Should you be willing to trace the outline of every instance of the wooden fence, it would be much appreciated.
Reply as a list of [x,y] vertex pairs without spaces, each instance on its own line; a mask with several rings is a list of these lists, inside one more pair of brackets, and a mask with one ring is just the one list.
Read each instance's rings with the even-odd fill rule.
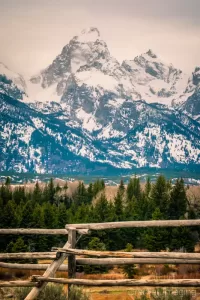
[[[133,279],[115,280],[98,280],[76,279],[76,265],[117,265],[140,264],[200,264],[200,253],[159,252],[131,252],[109,251],[94,251],[79,249],[75,249],[78,235],[84,235],[89,234],[89,230],[102,230],[118,228],[158,227],[198,226],[200,226],[200,220],[160,220],[156,221],[141,221],[119,222],[101,223],[79,224],[70,224],[66,225],[65,229],[0,229],[0,234],[24,234],[66,235],[68,235],[68,239],[65,245],[61,248],[52,247],[52,252],[5,253],[0,253],[0,260],[25,259],[52,259],[51,264],[23,264],[0,262],[0,268],[27,270],[45,270],[43,276],[39,276],[33,275],[31,280],[23,281],[0,281],[0,287],[34,287],[24,300],[32,300],[36,298],[47,284],[49,282],[61,284],[68,284],[68,290],[72,285],[91,286],[152,286],[175,287],[200,287],[200,279],[158,280],[137,280]],[[54,278],[56,271],[64,271],[68,272],[68,278]],[[68,266],[62,263],[68,258]]]

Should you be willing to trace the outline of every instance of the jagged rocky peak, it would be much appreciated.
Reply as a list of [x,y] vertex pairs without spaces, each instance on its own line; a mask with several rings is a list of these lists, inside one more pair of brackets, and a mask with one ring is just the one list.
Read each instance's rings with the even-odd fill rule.
[[79,36],[75,36],[74,39],[78,40],[80,42],[86,43],[90,42],[94,42],[99,39],[100,39],[100,34],[99,30],[95,27],[90,27],[85,29],[84,29]]
[[96,67],[98,67],[98,60],[99,64],[106,58],[110,56],[108,48],[105,42],[100,39],[100,33],[98,29],[94,27],[90,27],[90,28],[83,30],[80,35],[73,37],[67,45],[63,48],[61,53],[55,58],[51,65],[50,65],[39,74],[31,78],[30,81],[35,84],[40,83],[44,89],[45,88],[51,86],[52,84],[60,82],[61,79],[66,80],[71,73],[74,74],[82,67],[87,66],[91,66],[97,61]]
[[196,67],[195,70],[192,75],[193,80],[193,84],[197,86],[198,85],[200,84],[200,67]]
[[149,57],[153,58],[157,58],[157,56],[150,48],[146,53]]

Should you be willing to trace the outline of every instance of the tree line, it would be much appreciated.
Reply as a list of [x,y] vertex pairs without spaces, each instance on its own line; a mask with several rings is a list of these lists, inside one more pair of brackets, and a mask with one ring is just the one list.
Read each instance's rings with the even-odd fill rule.
[[[159,176],[154,184],[147,178],[145,184],[141,184],[140,179],[135,176],[129,180],[128,186],[125,186],[123,180],[119,184],[116,195],[112,201],[107,201],[105,190],[105,184],[103,180],[99,180],[86,186],[83,182],[79,182],[78,186],[73,195],[69,196],[67,183],[62,187],[54,183],[52,178],[43,188],[37,181],[33,190],[28,190],[23,186],[11,187],[10,177],[6,179],[5,183],[0,186],[0,228],[64,228],[66,224],[77,223],[106,222],[140,220],[154,220],[198,218],[200,212],[192,207],[188,200],[186,190],[183,179],[179,179],[173,184],[163,176]],[[183,227],[181,228],[133,228],[115,229],[103,231],[92,231],[91,235],[87,236],[82,236],[79,241],[77,247],[90,249],[113,250],[118,250],[125,249],[128,242],[135,248],[147,249],[151,251],[169,250],[170,251],[193,251],[198,238],[198,228],[193,228]],[[52,246],[62,246],[66,241],[66,237],[60,236],[42,236],[38,235],[24,236],[6,235],[0,237],[0,252],[7,252],[40,251],[49,251]]]

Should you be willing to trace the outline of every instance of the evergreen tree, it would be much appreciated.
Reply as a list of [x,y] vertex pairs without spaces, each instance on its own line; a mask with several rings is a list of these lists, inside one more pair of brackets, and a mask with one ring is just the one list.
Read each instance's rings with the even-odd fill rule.
[[139,220],[138,209],[138,203],[137,199],[133,196],[131,200],[127,199],[125,207],[125,217],[127,221],[135,220]]
[[124,195],[125,189],[124,182],[121,178],[119,186],[119,190],[122,195]]
[[[105,251],[106,249],[106,247],[104,243],[100,241],[101,240],[97,237],[93,237],[90,241],[88,245],[88,250],[101,251]],[[108,267],[104,266],[96,265],[98,266],[91,266],[88,265],[84,266],[84,272],[87,273],[93,274],[104,273],[108,271]]]
[[67,223],[67,213],[66,208],[64,204],[65,203],[61,203],[58,208],[58,228],[65,228],[65,226]]
[[164,176],[160,175],[157,179],[156,183],[153,186],[151,192],[151,201],[152,211],[153,213],[156,208],[159,208],[165,220],[166,219],[168,218],[169,198],[169,194],[168,185],[166,180]]
[[170,197],[169,212],[169,218],[172,219],[178,219],[183,218],[187,210],[187,205],[188,201],[187,199],[186,192],[183,179],[177,179],[175,184],[172,189]]
[[75,205],[78,206],[84,203],[88,203],[88,195],[87,191],[83,182],[79,182],[79,184],[73,198]]
[[12,193],[10,183],[10,179],[11,178],[7,177],[5,184],[2,185],[0,191],[0,197],[2,198],[4,206],[5,205],[9,202],[8,201],[12,200]]
[[150,196],[151,188],[151,184],[150,177],[147,177],[145,187],[145,196],[148,198]]
[[116,220],[118,221],[123,220],[123,208],[122,197],[122,193],[120,189],[119,188],[116,197],[115,195],[114,202],[115,210]]
[[19,237],[15,243],[13,244],[12,251],[13,253],[24,252],[28,252],[29,250],[27,245],[25,245],[24,240],[23,241],[22,237]]
[[[149,228],[145,231],[144,238],[144,244],[146,248],[150,251],[159,251],[164,250],[168,247],[169,243],[169,232],[167,229],[163,228]],[[152,219],[155,220],[162,220],[163,218],[163,214],[161,213],[159,208],[156,208],[153,214],[152,215]]]
[[97,222],[106,222],[109,218],[109,207],[108,202],[106,198],[105,193],[102,193],[96,204],[94,208],[94,212],[95,216]]
[[5,182],[5,186],[8,187],[10,187],[11,183],[11,181],[10,177],[7,177]]
[[26,200],[25,188],[23,187],[16,187],[13,192],[12,195],[12,197],[14,201],[18,206],[22,200],[24,203]]
[[93,195],[94,197],[101,191],[105,189],[105,184],[104,180],[100,180],[98,179],[95,183],[94,181],[93,188]]
[[33,224],[33,216],[34,206],[32,201],[30,199],[24,206],[22,212],[22,218],[20,226],[23,228],[32,228]]
[[16,214],[16,205],[14,201],[12,200],[10,200],[4,207],[2,217],[1,223],[2,221],[2,227],[5,228],[17,228],[18,226],[18,220]]
[[141,196],[141,192],[140,179],[135,176],[134,178],[131,178],[128,184],[127,189],[127,196],[128,200],[130,200],[134,197],[133,196],[135,197],[137,201],[139,201]]
[[38,181],[37,181],[34,188],[32,198],[34,203],[40,203],[41,205],[42,201],[42,192],[39,184]]
[[53,178],[51,178],[49,183],[48,186],[48,194],[47,192],[48,197],[48,201],[52,204],[54,204],[55,200],[55,196],[56,190],[54,186]]
[[194,247],[197,242],[193,236],[190,228],[182,227],[178,228],[172,228],[170,232],[170,238],[169,249],[172,251],[179,251],[184,252],[182,251],[192,252],[194,251]]
[[[137,273],[136,267],[133,263],[133,265],[124,265],[123,268],[123,272],[127,277],[131,279],[131,278],[135,278],[134,277]],[[132,252],[133,250],[133,248],[132,244],[128,243],[126,246],[126,247],[125,251],[128,252]]]
[[90,183],[87,190],[88,198],[88,203],[91,203],[94,195],[93,194],[93,185],[94,184]]

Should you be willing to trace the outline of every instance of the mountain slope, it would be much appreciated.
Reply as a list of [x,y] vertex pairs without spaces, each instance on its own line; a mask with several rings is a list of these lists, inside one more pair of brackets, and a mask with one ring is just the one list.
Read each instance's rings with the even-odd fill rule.
[[173,102],[174,106],[178,108],[183,112],[189,115],[195,119],[196,120],[200,122],[200,67],[196,67],[192,75],[189,79],[188,84],[184,92],[177,100]]
[[24,95],[25,97],[26,89],[26,84],[24,79],[21,75],[16,73],[12,71],[6,66],[2,63],[0,61],[0,92],[11,96],[19,100],[23,100]]
[[[117,169],[119,173],[125,170],[130,170],[136,167],[175,167],[180,168],[199,164],[200,160],[200,125],[196,122],[184,115],[180,116],[176,112],[168,110],[164,107],[155,105],[149,105],[142,101],[134,102],[127,102],[123,104],[123,109],[117,111],[112,123],[110,130],[118,133],[116,136],[100,137],[98,131],[94,134],[90,135],[80,127],[76,128],[69,126],[65,120],[59,120],[57,115],[47,115],[36,112],[27,105],[2,94],[0,95],[1,115],[0,128],[1,134],[0,143],[1,155],[0,171],[7,171],[13,170],[19,172],[56,173],[80,173],[98,171],[110,173]],[[128,124],[128,118],[133,122]],[[121,119],[119,128],[119,118]],[[124,113],[126,108],[126,116]]]

